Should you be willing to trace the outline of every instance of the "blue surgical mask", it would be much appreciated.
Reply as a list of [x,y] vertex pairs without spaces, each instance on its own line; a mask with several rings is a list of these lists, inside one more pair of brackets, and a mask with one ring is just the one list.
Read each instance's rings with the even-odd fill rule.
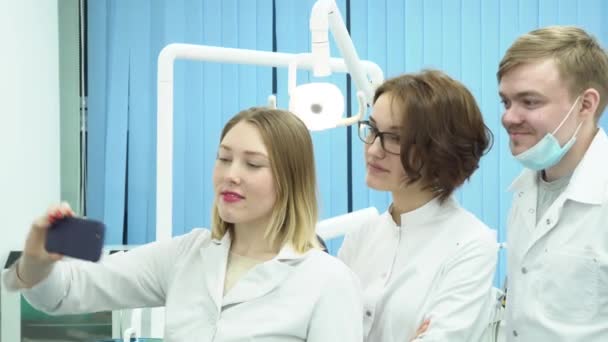
[[556,165],[571,148],[574,144],[576,140],[576,136],[583,122],[579,124],[572,136],[562,147],[555,136],[555,135],[570,115],[581,97],[579,95],[567,114],[558,126],[552,133],[548,133],[539,141],[534,146],[514,157],[525,167],[537,171],[544,170]]

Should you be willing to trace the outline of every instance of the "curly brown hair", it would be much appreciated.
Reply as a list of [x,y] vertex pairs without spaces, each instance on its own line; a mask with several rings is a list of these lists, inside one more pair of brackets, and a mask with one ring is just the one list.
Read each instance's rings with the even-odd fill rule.
[[479,166],[480,158],[491,149],[493,135],[485,124],[479,108],[472,94],[463,84],[451,78],[443,72],[435,70],[424,70],[419,73],[404,74],[387,80],[375,91],[374,104],[383,93],[391,96],[391,101],[397,101],[400,112],[394,114],[401,126],[400,137],[401,150],[400,159],[408,179],[407,184],[421,182],[423,188],[434,192],[443,203],[456,188],[463,184]]

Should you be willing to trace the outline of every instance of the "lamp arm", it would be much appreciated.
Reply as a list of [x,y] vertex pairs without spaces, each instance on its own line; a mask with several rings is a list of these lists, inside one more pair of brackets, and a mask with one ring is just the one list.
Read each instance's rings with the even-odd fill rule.
[[344,118],[337,123],[336,127],[341,126],[347,126],[352,125],[356,123],[364,118],[367,107],[367,103],[365,94],[361,91],[357,91],[357,96],[359,108],[357,114],[350,117]]
[[374,71],[374,75],[369,78],[364,69],[345,24],[338,7],[334,0],[318,0],[313,6],[311,13],[310,23],[311,37],[311,49],[315,65],[314,71],[316,76],[326,76],[330,74],[323,71],[329,71],[326,66],[326,62],[329,58],[329,46],[327,34],[328,30],[331,31],[337,46],[344,59],[348,72],[351,76],[355,84],[357,89],[363,92],[366,98],[367,103],[372,103],[375,88],[383,81],[382,69]]

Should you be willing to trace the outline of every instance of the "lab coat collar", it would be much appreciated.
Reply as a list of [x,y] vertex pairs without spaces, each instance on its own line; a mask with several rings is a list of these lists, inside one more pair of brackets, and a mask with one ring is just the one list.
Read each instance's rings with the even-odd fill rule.
[[279,253],[277,255],[274,259],[281,262],[288,262],[290,261],[303,259],[308,253],[299,253],[295,250],[291,244],[286,244],[288,245],[283,246]]
[[228,247],[229,250],[231,244],[231,240],[230,233],[227,231],[221,239],[215,239],[217,238],[212,239],[212,242],[216,245],[223,245]]
[[606,166],[607,165],[606,158],[608,158],[608,137],[603,129],[600,127],[584,156],[575,170],[573,174],[569,185],[566,191],[568,198],[578,202],[598,205],[604,202],[608,195],[608,174]]
[[228,255],[230,250],[231,240],[229,233],[226,233],[221,240],[216,239],[212,240],[213,243],[201,251],[203,260],[205,264],[205,271],[209,273],[205,276],[207,288],[216,305],[218,310],[226,310],[231,306],[244,302],[250,301],[263,296],[277,288],[289,275],[295,266],[307,256],[312,250],[306,253],[297,253],[291,245],[285,245],[273,259],[262,263],[256,266],[242,277],[225,296],[223,292]]
[[[608,154],[608,137],[603,129],[600,127],[588,149],[576,168],[568,185],[565,191],[565,197],[582,203],[597,204],[601,204],[608,196],[608,174],[605,170],[605,159]],[[538,183],[537,172],[525,168],[520,175],[515,179],[509,188],[509,191],[516,192],[525,190],[537,186]]]
[[521,173],[515,179],[511,184],[508,189],[509,192],[517,192],[521,191],[526,190],[537,185],[537,172],[529,169],[523,169]]
[[217,312],[221,311],[223,292],[227,263],[228,255],[231,243],[230,235],[227,233],[220,239],[212,239],[210,243],[202,248],[200,251],[203,266],[201,271],[204,272],[205,285],[209,294],[215,305]]
[[401,214],[401,226],[408,225],[420,225],[436,219],[443,213],[446,208],[453,208],[458,206],[457,202],[451,197],[447,198],[443,204],[440,202],[438,197],[433,198],[433,199],[422,206],[412,211]]
[[[285,244],[279,252],[272,260],[276,260],[282,262],[287,262],[289,261],[303,259],[309,253],[298,253],[291,244]],[[213,239],[212,242],[216,245],[220,245],[229,250],[231,245],[231,238],[229,232],[225,232],[227,233],[220,239]]]
[[256,266],[243,276],[226,295],[223,300],[222,307],[224,311],[233,305],[254,300],[267,294],[279,287],[291,273],[293,268],[290,264],[281,262],[275,258],[260,264]]

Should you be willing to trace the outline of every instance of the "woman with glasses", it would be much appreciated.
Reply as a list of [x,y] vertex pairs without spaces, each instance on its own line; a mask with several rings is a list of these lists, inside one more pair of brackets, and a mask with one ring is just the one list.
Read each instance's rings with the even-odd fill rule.
[[368,342],[446,341],[453,342],[478,341],[488,322],[490,295],[497,256],[497,247],[494,232],[472,214],[461,207],[452,196],[454,191],[468,179],[479,166],[479,161],[491,144],[492,136],[471,93],[460,83],[439,71],[424,71],[417,74],[407,74],[388,80],[377,89],[370,119],[359,123],[359,136],[365,144],[366,184],[373,189],[391,192],[393,201],[386,212],[345,237],[339,256],[360,278],[364,291],[364,333]]

